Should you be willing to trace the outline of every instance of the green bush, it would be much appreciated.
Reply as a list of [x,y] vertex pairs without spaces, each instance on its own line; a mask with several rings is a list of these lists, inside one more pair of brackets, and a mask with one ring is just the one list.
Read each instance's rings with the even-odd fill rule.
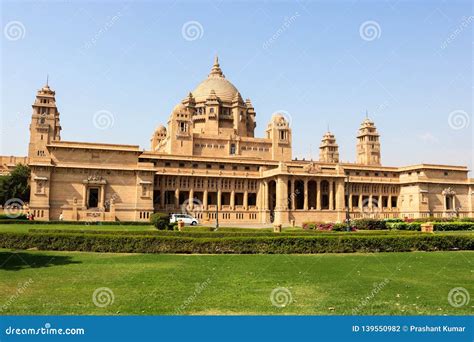
[[160,230],[170,229],[170,227],[169,216],[165,213],[155,213],[151,215],[150,219],[150,223]]
[[5,214],[1,214],[0,216],[0,220],[19,220],[24,221],[22,220],[27,220],[26,214],[21,214],[17,217],[15,217],[13,218]]
[[[474,230],[474,222],[433,222],[434,230],[437,231],[459,231],[463,230],[470,231]],[[422,222],[397,222],[395,223],[388,223],[387,225],[390,229],[405,230],[420,231]]]
[[403,220],[399,218],[387,218],[383,220],[387,223],[394,222],[403,222]]
[[420,231],[421,229],[421,223],[417,222],[395,222],[393,223],[387,223],[387,227],[390,229],[403,230]]
[[0,224],[24,224],[31,225],[35,224],[44,225],[86,225],[84,226],[97,225],[99,226],[104,225],[125,225],[142,226],[151,224],[147,222],[127,221],[47,221],[33,220],[33,221],[18,219],[0,219]]
[[332,230],[333,231],[337,231],[335,232],[342,231],[346,231],[347,229],[347,224],[343,223],[337,223],[333,225]]
[[359,220],[355,220],[351,221],[352,224],[356,229],[361,230],[380,230],[387,229],[386,222],[385,220],[367,219],[357,219]]

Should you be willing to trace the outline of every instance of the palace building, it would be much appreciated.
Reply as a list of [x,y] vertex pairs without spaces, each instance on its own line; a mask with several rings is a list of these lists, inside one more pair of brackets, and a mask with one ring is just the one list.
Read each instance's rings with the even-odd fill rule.
[[[373,121],[366,117],[360,125],[356,139],[357,160],[353,163],[342,163],[339,159],[339,150],[335,135],[328,131],[321,139],[319,161],[295,160],[292,156],[292,130],[284,115],[275,114],[267,126],[264,137],[255,137],[256,112],[250,99],[243,100],[240,92],[224,75],[216,58],[209,75],[172,110],[166,125],[160,125],[151,135],[150,149],[144,150],[134,145],[109,144],[67,141],[61,140],[60,114],[56,105],[55,92],[47,85],[38,91],[33,106],[27,162],[31,169],[31,197],[28,209],[35,214],[37,220],[58,220],[61,214],[65,221],[147,221],[153,212],[189,212],[202,222],[212,224],[218,218],[220,223],[249,224],[300,224],[305,221],[344,221],[348,212],[351,219],[366,217],[389,218],[447,217],[451,216],[474,217],[474,179],[468,178],[468,167],[424,164],[400,167],[382,166],[379,133]],[[3,157],[2,163],[8,163],[9,158]]]

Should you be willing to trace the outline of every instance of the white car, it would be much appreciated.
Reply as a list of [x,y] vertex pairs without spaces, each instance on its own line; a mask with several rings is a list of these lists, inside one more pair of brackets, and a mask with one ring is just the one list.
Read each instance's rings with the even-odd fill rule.
[[198,220],[190,215],[184,214],[171,214],[170,221],[170,223],[176,223],[181,220],[182,221],[183,221],[185,225],[191,225],[193,226],[198,224],[199,223]]

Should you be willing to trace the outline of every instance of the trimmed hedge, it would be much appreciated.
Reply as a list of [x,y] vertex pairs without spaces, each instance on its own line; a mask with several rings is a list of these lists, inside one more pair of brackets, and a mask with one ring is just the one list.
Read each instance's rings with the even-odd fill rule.
[[366,236],[381,235],[420,234],[422,233],[411,231],[393,231],[389,230],[379,231],[348,233],[344,231],[322,231],[312,230],[290,231],[278,233],[277,234],[271,231],[251,231],[247,229],[247,231],[199,231],[161,231],[157,230],[151,231],[127,231],[115,230],[111,231],[105,230],[90,230],[68,229],[41,229],[33,228],[28,230],[29,233],[47,233],[86,234],[118,235],[153,236],[189,237],[200,238],[213,238],[236,237],[243,237],[286,236],[335,236],[348,235]]
[[13,218],[5,214],[0,214],[0,220],[27,220],[26,214],[21,214],[17,217]]
[[371,236],[317,236],[293,237],[289,236],[267,237],[196,238],[155,236],[137,236],[90,234],[65,234],[41,233],[35,234],[6,232],[0,234],[0,248],[25,249],[35,248],[42,250],[132,253],[174,253],[225,254],[295,254],[369,252],[439,251],[444,250],[474,250],[474,236],[464,235],[439,235],[431,234]]
[[139,226],[146,225],[151,225],[151,222],[122,221],[45,221],[35,220],[31,221],[29,220],[7,219],[0,219],[0,224],[27,224],[56,225],[89,225],[87,226],[94,225],[130,225]]
[[351,221],[351,223],[356,229],[363,230],[380,230],[387,229],[386,222],[385,220],[367,219],[357,219],[359,220],[355,220]]
[[[474,222],[433,222],[434,230],[437,231],[459,231],[463,230],[466,231],[470,231],[474,230]],[[409,230],[420,231],[422,223],[418,222],[400,222],[398,223],[388,223],[387,225],[390,229],[405,230]]]

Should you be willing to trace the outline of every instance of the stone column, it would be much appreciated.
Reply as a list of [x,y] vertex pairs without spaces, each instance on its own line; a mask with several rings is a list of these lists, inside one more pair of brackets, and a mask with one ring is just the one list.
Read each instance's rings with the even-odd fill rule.
[[359,194],[359,201],[358,205],[360,210],[364,209],[363,208],[363,195],[361,194]]
[[248,208],[248,179],[245,179],[244,182],[244,189],[243,204],[244,210],[247,210]]
[[383,208],[383,204],[382,195],[379,195],[378,198],[378,208],[381,209]]
[[352,194],[351,189],[349,189],[348,194],[348,204],[347,202],[350,212],[352,209],[353,204],[352,201]]
[[331,179],[331,181],[329,181],[329,210],[334,210],[334,183]]
[[180,192],[179,188],[176,188],[175,191],[175,209],[179,208],[179,196]]
[[295,184],[295,180],[293,179],[290,180],[291,187],[290,191],[291,199],[291,210],[295,210],[296,208],[296,201]]
[[387,204],[389,209],[392,209],[392,195],[389,195],[388,198],[388,204]]
[[369,200],[368,205],[369,209],[372,209],[373,205],[372,204],[373,196],[371,193],[369,196]]
[[189,200],[188,207],[190,211],[192,211],[194,206],[194,190],[192,187],[189,192]]
[[103,186],[100,186],[100,199],[99,208],[104,209],[105,207],[105,185],[101,185]]
[[336,182],[336,210],[338,210],[340,211],[344,209],[344,196],[345,194],[344,183],[343,179],[338,179]]
[[317,182],[317,187],[316,204],[316,208],[317,210],[321,210],[321,180],[318,179]]
[[203,192],[203,210],[208,210],[208,190],[206,187]]
[[308,210],[308,181],[306,178],[304,181],[304,210]]
[[270,182],[266,181],[264,183],[264,210],[269,210],[269,183]]
[[288,222],[287,212],[288,206],[288,181],[287,177],[283,176],[278,176],[276,184],[276,200],[275,217],[274,224],[284,224]]
[[235,204],[235,190],[233,189],[231,190],[230,203],[230,209],[233,210],[234,210]]

